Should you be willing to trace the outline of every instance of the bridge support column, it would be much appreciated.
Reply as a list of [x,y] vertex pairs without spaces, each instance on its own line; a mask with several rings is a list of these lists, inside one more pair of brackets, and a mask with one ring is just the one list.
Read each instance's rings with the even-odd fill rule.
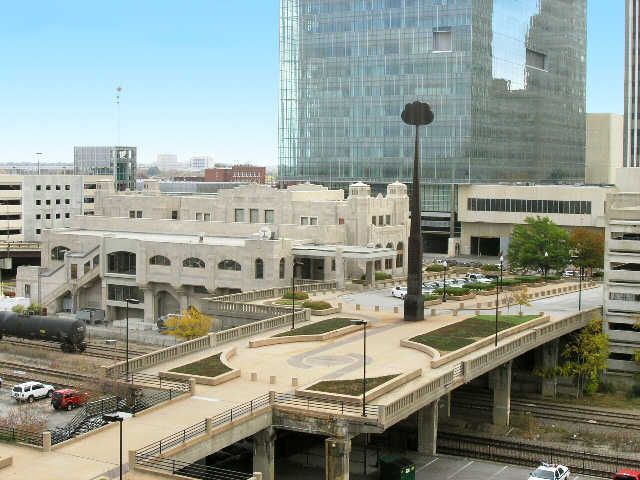
[[[558,363],[559,345],[559,339],[555,339],[537,348],[535,351],[535,363],[537,368],[547,371],[556,367]],[[541,379],[541,387],[540,392],[542,396],[555,398],[557,391],[557,377],[555,375]]]
[[451,392],[441,396],[438,402],[438,420],[444,420],[449,419],[451,415]]
[[366,285],[369,286],[373,286],[375,283],[375,277],[374,262],[372,261],[366,261]]
[[335,272],[336,284],[337,289],[340,290],[344,289],[345,285],[345,263],[343,257],[343,251],[342,247],[337,247],[336,250],[335,262],[336,268]]
[[437,400],[419,410],[417,415],[418,429],[418,452],[424,454],[432,456],[436,454],[438,417],[438,409],[439,401]]
[[346,437],[333,437],[325,439],[325,480],[349,480],[349,462],[351,446],[351,440]]
[[493,408],[492,412],[493,424],[499,426],[509,426],[510,422],[510,408],[511,386],[511,370],[512,362],[510,361],[492,370],[489,374],[489,380],[493,394]]
[[144,323],[154,323],[156,319],[154,310],[155,305],[153,288],[147,286],[140,289],[143,291],[144,299],[143,308],[144,306]]
[[253,461],[253,472],[261,472],[263,480],[274,480],[275,476],[274,470],[275,462],[274,456],[275,452],[275,448],[276,432],[274,428],[270,427],[259,432],[253,436],[253,444],[254,448]]

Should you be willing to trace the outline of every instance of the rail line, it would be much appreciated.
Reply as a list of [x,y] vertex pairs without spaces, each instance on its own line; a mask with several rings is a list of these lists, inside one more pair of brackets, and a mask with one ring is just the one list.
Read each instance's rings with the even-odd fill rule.
[[30,366],[14,362],[0,361],[0,368],[9,371],[3,374],[6,377],[14,377],[25,381],[29,379],[15,373],[16,371],[41,376],[48,379],[52,377],[81,382],[93,382],[97,378],[94,376],[74,372],[62,371],[54,369],[42,367]]
[[[511,398],[511,409],[512,413],[530,414],[541,419],[587,424],[589,425],[640,431],[640,414],[631,411],[627,412],[611,410],[595,407],[562,404],[538,399]],[[474,411],[489,411],[491,407],[491,399],[486,393],[480,392],[474,393],[458,392],[452,396],[452,409],[462,409]]]
[[[101,358],[113,360],[114,358],[120,360],[125,358],[126,354],[125,348],[119,347],[112,347],[105,345],[101,345],[93,343],[87,343],[87,347],[85,351],[79,354],[97,358]],[[61,352],[60,345],[54,342],[20,339],[15,339],[3,338],[1,342],[16,345],[37,348],[52,351]],[[151,351],[134,350],[129,348],[129,356],[131,357],[143,355]]]

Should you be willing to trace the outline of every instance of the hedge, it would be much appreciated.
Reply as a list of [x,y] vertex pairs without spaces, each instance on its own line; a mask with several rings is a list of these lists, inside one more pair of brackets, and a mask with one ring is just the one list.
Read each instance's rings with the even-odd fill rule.
[[391,279],[391,275],[385,272],[377,271],[375,273],[375,280],[377,281]]
[[288,291],[286,292],[285,292],[282,298],[290,300],[295,297],[295,300],[307,300],[309,297],[308,293],[301,291],[295,291],[292,295],[292,291]]
[[474,282],[472,283],[467,283],[464,288],[467,288],[473,290],[494,290],[496,287],[496,283],[488,283]]
[[501,270],[499,269],[501,268],[497,265],[493,264],[483,264],[480,268],[481,270],[486,272],[490,271],[493,272]]
[[431,264],[424,268],[428,271],[435,272],[441,272],[445,270],[445,268],[443,265],[437,264]]
[[441,299],[442,297],[441,295],[431,294],[423,294],[423,297],[424,301],[431,301]]
[[[461,296],[466,295],[470,293],[470,289],[469,289],[465,287],[451,287],[447,286],[446,289],[446,293],[447,295],[456,296]],[[439,288],[432,293],[441,295],[445,292],[443,288]]]
[[323,310],[327,309],[332,308],[332,306],[329,302],[323,301],[306,301],[301,305],[305,308],[308,308],[312,310]]

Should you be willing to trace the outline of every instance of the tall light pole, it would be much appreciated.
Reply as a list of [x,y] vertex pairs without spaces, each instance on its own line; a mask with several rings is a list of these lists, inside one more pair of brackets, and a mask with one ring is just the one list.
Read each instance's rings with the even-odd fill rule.
[[499,327],[498,329],[499,312],[498,308],[499,302],[499,294],[502,288],[503,268],[503,264],[504,258],[501,254],[500,259],[500,273],[499,280],[496,276],[496,300],[495,323],[495,345],[497,348],[498,342],[498,335]]
[[129,305],[136,305],[140,303],[140,299],[132,298],[125,299],[126,307],[126,327],[125,338],[126,348],[125,346],[126,352],[126,359],[125,357],[126,362],[125,366],[126,376],[127,382],[129,377]]
[[444,280],[443,281],[443,297],[442,301],[445,302],[447,301],[446,286],[446,277],[448,266],[448,264],[446,260],[442,263],[442,264],[444,268],[443,273]]
[[297,261],[294,259],[292,266],[292,319],[292,323],[291,330],[295,330],[295,271],[297,266],[300,266],[305,265],[301,262]]
[[102,414],[102,420],[108,423],[117,422],[119,423],[119,476],[120,480],[124,479],[123,474],[123,431],[122,427],[123,421],[131,416],[130,414],[123,412],[116,412],[112,413]]
[[424,320],[424,299],[422,293],[422,267],[423,253],[421,231],[420,173],[419,126],[428,125],[434,120],[434,115],[429,104],[416,101],[405,105],[401,118],[404,123],[415,127],[415,138],[413,172],[411,195],[411,217],[410,232],[408,242],[408,261],[407,284],[407,293],[404,299],[404,320],[409,321]]
[[545,262],[544,263],[544,277],[545,283],[547,280],[548,262],[549,253],[546,251],[544,253]]

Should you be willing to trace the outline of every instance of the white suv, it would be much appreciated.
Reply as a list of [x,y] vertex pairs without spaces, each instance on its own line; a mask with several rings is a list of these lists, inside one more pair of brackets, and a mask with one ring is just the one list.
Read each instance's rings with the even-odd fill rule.
[[37,399],[48,397],[50,397],[55,389],[52,385],[45,384],[32,381],[28,381],[14,386],[11,392],[11,397],[18,401],[27,401],[30,403]]
[[569,480],[570,471],[566,466],[557,464],[549,464],[543,462],[535,471],[530,474],[529,480]]

